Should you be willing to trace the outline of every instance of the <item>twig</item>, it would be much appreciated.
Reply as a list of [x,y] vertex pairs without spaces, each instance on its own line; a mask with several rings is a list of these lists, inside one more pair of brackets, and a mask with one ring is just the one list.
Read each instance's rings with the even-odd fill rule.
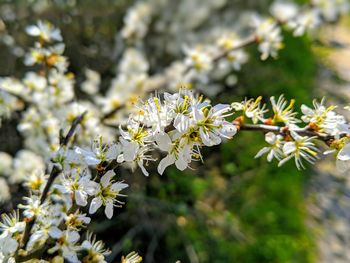
[[102,116],[102,121],[103,121],[113,116],[118,110],[124,106],[126,105],[121,105],[117,107],[107,113]]
[[228,55],[231,52],[248,46],[252,44],[257,43],[257,40],[255,34],[252,35],[248,37],[244,40],[240,42],[237,46],[232,47],[232,48],[227,50],[213,59],[213,62],[216,62],[221,59]]
[[[237,122],[233,122],[238,128],[239,130],[246,131],[260,131],[264,133],[271,132],[278,133],[282,135],[286,135],[290,132],[288,126],[280,127],[282,126],[277,126],[261,124],[241,124]],[[293,131],[302,136],[316,137],[319,140],[324,142],[328,145],[331,141],[336,139],[335,136],[320,133],[316,131],[310,129],[306,128],[299,128],[293,129]],[[342,138],[347,136],[347,134],[340,134],[338,138]]]
[[[43,204],[47,198],[50,189],[54,181],[61,171],[56,165],[54,165],[51,171],[50,175],[43,191],[40,198],[40,204]],[[61,142],[60,147],[68,146],[67,145],[69,141],[73,136],[78,125],[80,124],[87,112],[85,110],[85,112],[76,118],[73,122],[67,134],[63,139]],[[35,216],[34,216],[31,221],[27,223],[25,228],[24,233],[21,244],[21,248],[25,248],[29,240],[30,234],[31,231],[34,225],[36,220]]]

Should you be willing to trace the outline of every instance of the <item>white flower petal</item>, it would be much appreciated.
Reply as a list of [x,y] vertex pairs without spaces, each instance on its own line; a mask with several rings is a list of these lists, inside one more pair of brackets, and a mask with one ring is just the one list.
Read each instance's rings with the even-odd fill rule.
[[111,201],[107,201],[105,209],[105,213],[107,218],[110,219],[113,217],[113,208],[114,210],[113,202]]
[[125,161],[128,162],[134,161],[134,160],[139,149],[139,145],[135,142],[128,142],[123,148],[123,156]]
[[168,134],[166,133],[158,133],[154,136],[155,138],[155,140],[160,150],[165,151],[169,151],[171,147],[172,142]]
[[349,161],[350,159],[350,143],[347,143],[339,152],[337,156],[337,160],[338,159],[342,161]]
[[102,186],[105,187],[107,187],[109,184],[112,178],[113,177],[115,176],[115,172],[112,170],[110,170],[106,172],[102,177],[100,181]]
[[73,244],[77,242],[80,238],[80,236],[78,232],[74,231],[68,231],[67,235],[69,243],[73,243]]
[[118,191],[118,192],[128,187],[128,184],[123,183],[119,182],[115,183],[111,186],[111,188],[113,191]]
[[276,141],[277,137],[273,132],[269,132],[265,134],[265,141],[271,145],[273,145]]
[[265,154],[265,153],[269,152],[270,148],[269,147],[265,147],[263,148],[256,154],[254,158],[258,158]]
[[30,25],[32,26],[27,26],[25,30],[27,34],[29,34],[31,36],[39,36],[40,34],[40,29],[35,25]]
[[90,206],[89,211],[90,214],[94,214],[102,205],[102,201],[101,198],[97,197],[95,197],[91,202]]
[[75,200],[77,205],[82,206],[86,206],[87,204],[87,194],[85,192],[81,191],[75,191]]
[[175,162],[176,167],[181,171],[185,170],[188,166],[188,164],[185,160],[184,158],[180,157],[179,157]]
[[112,144],[108,149],[105,155],[108,160],[115,159],[116,159],[118,155],[119,155],[121,151],[120,146],[116,144]]
[[175,157],[172,155],[168,155],[159,162],[157,170],[158,170],[158,173],[162,175],[165,169],[169,166],[173,164],[174,164],[175,160]]
[[49,234],[52,238],[57,239],[61,238],[63,233],[58,227],[54,226],[50,228],[49,233]]

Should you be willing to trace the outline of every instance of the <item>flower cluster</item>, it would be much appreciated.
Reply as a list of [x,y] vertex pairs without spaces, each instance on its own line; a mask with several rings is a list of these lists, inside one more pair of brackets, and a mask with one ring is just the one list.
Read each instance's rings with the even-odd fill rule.
[[141,167],[145,175],[149,173],[145,171],[143,163],[154,159],[150,156],[150,152],[156,149],[164,152],[166,156],[159,162],[158,171],[161,175],[169,165],[175,164],[178,169],[183,170],[190,166],[191,161],[202,160],[202,156],[200,150],[202,146],[211,146],[220,144],[222,140],[232,138],[236,132],[236,127],[225,119],[232,114],[232,109],[230,105],[224,104],[212,105],[201,97],[196,97],[190,90],[181,90],[179,93],[171,94],[165,92],[163,100],[158,96],[150,98],[141,105],[138,113],[131,116],[125,131],[121,127],[121,142],[123,146],[123,159],[127,162],[135,162]]
[[[24,198],[25,203],[18,206],[23,212],[21,218],[17,212],[12,215],[4,216],[2,228],[3,233],[0,239],[4,244],[1,251],[6,263],[17,259],[21,263],[23,258],[31,258],[33,254],[40,258],[44,250],[55,259],[62,258],[67,259],[71,262],[105,262],[105,257],[109,251],[103,248],[101,241],[96,241],[92,234],[88,234],[85,240],[81,238],[81,233],[91,221],[89,215],[96,213],[102,206],[108,219],[113,217],[114,207],[122,206],[123,202],[120,198],[124,196],[121,192],[129,185],[117,179],[114,169],[119,165],[138,165],[147,176],[148,174],[144,166],[144,161],[157,160],[151,155],[156,149],[165,152],[165,157],[159,162],[158,170],[161,175],[169,165],[175,164],[178,169],[183,170],[187,168],[193,160],[201,160],[200,147],[217,145],[221,143],[223,139],[230,139],[237,131],[236,126],[225,119],[233,113],[230,105],[222,104],[212,106],[209,101],[194,95],[191,91],[183,90],[179,93],[173,94],[165,93],[163,98],[157,97],[152,97],[140,105],[138,113],[131,116],[126,127],[120,127],[120,137],[117,143],[104,144],[101,137],[94,141],[90,149],[75,146],[70,148],[68,144],[79,124],[85,122],[85,113],[74,120],[71,128],[61,141],[59,149],[52,158],[51,171],[49,175],[45,174],[44,169],[33,172],[31,176],[25,178],[25,186],[29,188],[32,196]],[[130,258],[138,262],[138,256],[133,254]]]
[[[350,125],[343,116],[334,111],[335,106],[325,106],[325,100],[315,101],[312,108],[305,105],[301,106],[302,115],[300,120],[294,110],[294,100],[287,101],[282,94],[276,101],[275,97],[270,98],[272,114],[268,114],[269,110],[262,103],[262,98],[245,100],[238,103],[213,105],[207,100],[190,90],[182,89],[179,93],[158,95],[151,97],[137,106],[138,111],[130,116],[126,126],[119,126],[120,136],[117,142],[105,144],[100,136],[89,148],[73,147],[68,144],[79,124],[83,122],[85,114],[74,120],[71,128],[61,142],[58,150],[52,160],[51,173],[47,176],[43,171],[34,173],[25,179],[25,185],[31,192],[31,197],[24,197],[25,203],[18,206],[23,212],[21,217],[18,212],[3,216],[0,239],[1,256],[8,262],[14,262],[38,253],[42,249],[54,258],[65,258],[72,262],[105,262],[105,257],[108,253],[101,241],[97,241],[91,233],[87,234],[86,239],[81,239],[81,233],[91,222],[89,215],[96,213],[102,206],[108,219],[113,218],[114,208],[122,205],[123,190],[129,186],[125,182],[116,180],[117,176],[114,170],[118,165],[139,166],[145,175],[149,174],[146,168],[148,161],[157,161],[156,152],[164,154],[158,164],[158,171],[161,175],[168,166],[174,165],[181,171],[191,167],[192,161],[202,160],[201,148],[220,144],[224,140],[231,139],[238,131],[249,130],[263,131],[268,145],[257,152],[256,157],[267,154],[268,162],[277,159],[280,166],[293,158],[298,169],[304,168],[304,161],[314,164],[321,149],[315,141],[322,141],[330,148],[326,153],[336,153],[338,166],[345,167],[349,165],[350,157]],[[233,123],[227,120],[233,114],[237,115]],[[129,257],[138,261],[139,257],[133,254]]]
[[[300,120],[294,110],[294,100],[288,101],[281,95],[277,100],[271,96],[272,115],[267,115],[268,111],[266,106],[262,104],[262,98],[246,100],[229,104],[212,105],[209,101],[189,90],[183,89],[178,93],[172,94],[168,93],[151,97],[137,106],[137,113],[132,114],[125,127],[119,126],[120,138],[116,143],[104,144],[101,137],[94,141],[90,149],[66,146],[70,137],[65,137],[53,159],[51,175],[45,175],[44,171],[35,173],[25,179],[25,184],[31,191],[31,196],[25,198],[25,204],[18,205],[24,218],[21,220],[18,213],[3,216],[2,233],[0,237],[2,257],[9,262],[28,257],[38,249],[45,249],[51,257],[68,259],[72,262],[104,262],[108,250],[104,249],[101,241],[96,241],[92,234],[87,235],[86,240],[82,240],[80,232],[91,222],[89,214],[94,214],[100,207],[104,207],[104,212],[108,218],[112,218],[114,207],[124,204],[119,198],[123,196],[120,192],[129,185],[116,180],[115,167],[119,165],[139,166],[145,175],[149,175],[144,165],[149,161],[155,161],[154,151],[163,152],[165,156],[159,161],[158,171],[161,175],[167,167],[174,164],[180,171],[190,167],[192,161],[202,160],[201,147],[219,145],[223,140],[230,139],[240,130],[260,130],[266,132],[265,137],[268,145],[259,151],[255,157],[268,153],[268,161],[276,158],[281,166],[290,159],[295,159],[297,168],[304,168],[303,160],[312,163],[316,160],[319,149],[314,141],[319,140],[325,142],[337,155],[338,163],[348,164],[350,153],[349,149],[350,125],[343,116],[336,113],[333,106],[325,107],[325,101],[314,101],[314,108],[302,105],[303,114]],[[239,114],[233,123],[226,119],[233,114]],[[73,136],[72,127],[66,136]],[[76,118],[71,126],[77,128]],[[84,114],[80,117],[79,122],[84,122]]]
[[[105,256],[109,255],[109,250],[105,249],[102,241],[97,241],[94,235],[88,232],[84,239],[82,234],[91,221],[90,214],[94,214],[103,205],[107,218],[112,218],[114,208],[124,203],[119,199],[125,195],[120,192],[129,186],[125,182],[115,180],[117,177],[114,171],[115,166],[109,166],[98,170],[105,164],[117,159],[119,152],[116,144],[103,146],[100,139],[94,143],[91,150],[85,150],[78,147],[68,147],[69,142],[79,122],[83,121],[84,114],[79,119],[75,120],[52,161],[50,174],[46,175],[43,169],[25,178],[25,185],[31,192],[30,197],[24,197],[24,203],[17,207],[22,210],[21,217],[18,211],[2,217],[0,241],[0,254],[3,262],[22,262],[26,259],[39,259],[43,262],[50,262],[43,259],[50,259],[60,262],[64,259],[74,262],[92,262],[101,263],[105,262]],[[133,258],[139,259],[138,254],[133,254]],[[50,257],[47,258],[42,255],[47,252]]]
[[[113,141],[113,134],[109,128],[101,126],[102,113],[97,106],[86,100],[79,102],[75,101],[74,82],[74,75],[67,70],[69,64],[67,58],[63,54],[65,46],[62,42],[61,31],[48,22],[39,21],[36,25],[29,26],[25,29],[28,35],[35,38],[34,47],[27,52],[24,59],[24,63],[36,70],[27,72],[23,78],[5,77],[0,77],[0,109],[1,119],[10,117],[16,111],[20,117],[17,128],[24,139],[24,149],[17,152],[16,156],[12,157],[4,152],[0,153],[3,161],[0,167],[1,183],[5,184],[4,177],[9,184],[22,183],[26,176],[43,172],[46,162],[52,158],[60,146],[61,127],[68,127],[77,116],[87,110],[88,114],[84,115],[84,122],[80,124],[81,129],[79,139],[79,143],[83,145],[89,145],[92,138],[102,135],[109,141]],[[100,80],[99,74],[91,70],[86,70],[87,79],[80,88],[90,94],[96,94]],[[1,198],[5,200],[9,197],[6,190]]]
[[26,30],[29,35],[35,37],[37,41],[34,44],[34,48],[30,49],[25,58],[25,65],[38,65],[38,71],[28,71],[22,80],[9,77],[0,78],[1,91],[5,96],[13,98],[6,100],[6,109],[18,110],[12,103],[21,106],[18,100],[22,102],[21,120],[17,128],[25,138],[26,147],[32,151],[38,153],[43,153],[43,156],[49,156],[59,148],[59,142],[60,124],[64,124],[64,126],[69,126],[73,119],[85,110],[90,110],[83,125],[84,129],[80,140],[90,141],[91,136],[97,136],[98,133],[104,134],[102,130],[94,131],[99,122],[99,118],[96,114],[95,106],[87,102],[76,103],[74,100],[74,78],[73,74],[67,71],[68,63],[68,59],[62,55],[65,47],[62,41],[60,30],[55,28],[51,23],[39,21],[37,25],[28,26]]
[[121,32],[122,37],[126,39],[129,39],[134,41],[142,39],[146,34],[148,29],[148,24],[150,23],[150,19],[152,10],[150,6],[146,3],[144,3],[140,2],[136,4],[131,8],[130,8],[124,19],[125,25]]

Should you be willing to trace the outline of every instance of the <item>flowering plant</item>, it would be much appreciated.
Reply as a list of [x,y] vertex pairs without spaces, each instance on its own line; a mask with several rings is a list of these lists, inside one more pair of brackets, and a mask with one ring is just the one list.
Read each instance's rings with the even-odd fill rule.
[[[295,100],[289,101],[282,95],[277,99],[272,95],[269,108],[263,102],[262,97],[226,104],[214,104],[199,93],[208,93],[212,81],[228,74],[231,70],[238,71],[248,58],[244,48],[251,45],[256,45],[262,60],[278,56],[278,52],[283,46],[282,29],[291,30],[294,36],[300,36],[325,22],[333,22],[350,7],[347,1],[313,1],[309,5],[300,7],[290,2],[277,1],[270,7],[272,17],[266,18],[256,14],[251,16],[247,25],[240,29],[244,34],[228,30],[215,37],[217,41],[182,47],[186,58],[174,62],[162,72],[149,76],[149,64],[140,46],[147,33],[153,15],[157,14],[158,1],[137,2],[126,14],[120,36],[123,41],[130,43],[122,55],[118,68],[118,73],[105,93],[99,91],[101,77],[97,72],[86,69],[86,79],[79,88],[86,98],[78,101],[74,87],[74,75],[69,70],[68,58],[64,56],[65,47],[60,30],[47,21],[41,21],[26,28],[27,35],[35,38],[34,46],[24,55],[24,64],[38,70],[27,72],[23,79],[4,77],[0,79],[0,113],[2,119],[9,118],[16,112],[20,112],[21,119],[17,129],[24,135],[25,147],[14,158],[3,152],[1,173],[13,173],[8,180],[24,184],[31,192],[12,214],[3,214],[0,226],[0,262],[106,262],[106,257],[110,252],[92,233],[86,230],[91,221],[91,215],[102,209],[108,219],[112,219],[115,208],[124,205],[124,189],[128,187],[128,183],[118,179],[116,168],[122,166],[132,170],[139,169],[148,177],[150,162],[156,162],[160,176],[171,164],[181,171],[190,168],[195,161],[203,162],[202,149],[220,144],[235,137],[237,133],[244,131],[259,131],[264,133],[267,146],[257,151],[256,158],[266,154],[269,162],[276,158],[280,166],[293,159],[298,169],[305,168],[305,162],[314,163],[322,153],[335,154],[337,167],[345,171],[350,163],[350,125],[346,118],[335,111],[336,105],[327,106],[325,99],[313,101],[313,107],[301,105],[301,118],[294,108]],[[133,252],[122,258],[123,263],[141,262],[142,258]],[[329,148],[325,152],[319,142]],[[160,88],[167,91],[157,93]]]

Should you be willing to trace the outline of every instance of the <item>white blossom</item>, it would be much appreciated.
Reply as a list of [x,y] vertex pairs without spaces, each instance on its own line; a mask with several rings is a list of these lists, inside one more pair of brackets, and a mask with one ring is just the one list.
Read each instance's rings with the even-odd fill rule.
[[18,210],[8,214],[2,214],[1,216],[0,229],[2,233],[1,232],[1,236],[11,236],[18,233],[22,233],[24,229],[25,225],[25,223],[21,221],[20,220],[19,212]]
[[224,119],[230,115],[231,108],[229,105],[219,104],[211,108],[209,111],[195,108],[193,109],[194,119],[196,122],[196,124],[199,128],[199,132],[202,143],[207,146],[211,146],[215,145],[220,144],[223,138],[230,139],[236,134],[237,130],[235,126],[229,122]]
[[78,232],[70,230],[67,230],[63,231],[56,227],[52,227],[49,232],[49,235],[53,238],[57,240],[57,241],[54,247],[51,247],[48,251],[48,253],[53,253],[57,251],[61,252],[63,257],[73,263],[78,263],[80,262],[77,256],[77,251],[79,250],[79,246],[77,244],[80,238]]
[[274,113],[273,122],[277,123],[280,122],[287,124],[292,124],[300,122],[295,116],[298,114],[294,112],[294,108],[295,100],[293,99],[289,102],[285,99],[283,95],[281,95],[276,102],[275,98],[273,95],[270,99],[272,105],[272,109]]
[[95,196],[92,200],[90,205],[89,212],[90,214],[94,214],[102,205],[105,206],[105,213],[107,218],[111,219],[113,215],[113,210],[115,206],[121,206],[114,203],[124,204],[115,198],[122,195],[119,192],[129,186],[124,183],[120,182],[116,182],[112,179],[115,175],[114,171],[109,170],[109,171],[101,177],[100,183],[96,185],[96,189],[94,195]]
[[305,34],[305,32],[313,30],[321,23],[320,14],[318,9],[313,9],[302,12],[296,18],[289,21],[288,26],[294,30],[294,36],[301,36]]
[[61,41],[62,39],[61,33],[59,29],[54,27],[52,24],[46,21],[41,21],[39,20],[36,25],[32,25],[27,27],[26,30],[27,34],[36,37],[38,37],[44,41],[48,42],[55,41]]
[[277,0],[271,5],[270,10],[271,14],[278,20],[282,22],[287,22],[292,19],[296,17],[299,11],[298,8],[298,6],[294,3],[290,1],[282,0]]
[[270,56],[276,58],[279,50],[283,47],[282,41],[283,39],[281,33],[281,29],[275,21],[271,19],[265,19],[258,17],[254,17],[253,22],[255,29],[255,33],[259,43],[258,49],[261,53],[261,59],[266,60]]
[[34,217],[40,216],[44,216],[46,212],[47,204],[41,204],[40,200],[38,197],[34,196],[30,197],[25,197],[22,199],[26,200],[26,204],[22,204],[18,205],[19,208],[24,210],[23,213],[23,214],[26,218],[30,219]]
[[298,169],[305,168],[302,161],[305,160],[308,162],[313,164],[317,159],[318,150],[312,141],[316,138],[314,137],[301,136],[294,132],[292,130],[291,134],[293,141],[287,141],[283,146],[283,152],[285,156],[279,163],[279,166],[283,165],[286,162],[294,157],[296,166]]
[[10,236],[6,235],[7,236],[1,235],[0,238],[0,252],[4,258],[5,258],[11,255],[16,251],[19,244],[18,243],[15,239]]
[[256,154],[255,158],[258,158],[267,153],[267,158],[268,162],[271,162],[273,158],[274,158],[280,161],[282,159],[283,155],[282,146],[283,148],[283,137],[280,135],[276,134],[272,132],[269,132],[265,134],[265,141],[271,146],[264,147]]
[[83,249],[87,251],[87,255],[85,256],[83,260],[84,262],[99,263],[107,263],[105,260],[105,256],[109,255],[110,251],[109,250],[105,248],[105,246],[103,242],[99,240],[96,240],[96,236],[95,236],[90,232],[87,233],[86,241],[85,239],[81,246],[82,248]]
[[82,175],[75,171],[71,175],[67,175],[62,177],[61,184],[57,184],[56,187],[64,193],[67,193],[71,195],[73,200],[75,201],[77,205],[81,206],[85,206],[89,203],[88,202],[87,200],[89,195],[93,195],[93,194],[95,190],[96,183],[92,181],[89,175]]

